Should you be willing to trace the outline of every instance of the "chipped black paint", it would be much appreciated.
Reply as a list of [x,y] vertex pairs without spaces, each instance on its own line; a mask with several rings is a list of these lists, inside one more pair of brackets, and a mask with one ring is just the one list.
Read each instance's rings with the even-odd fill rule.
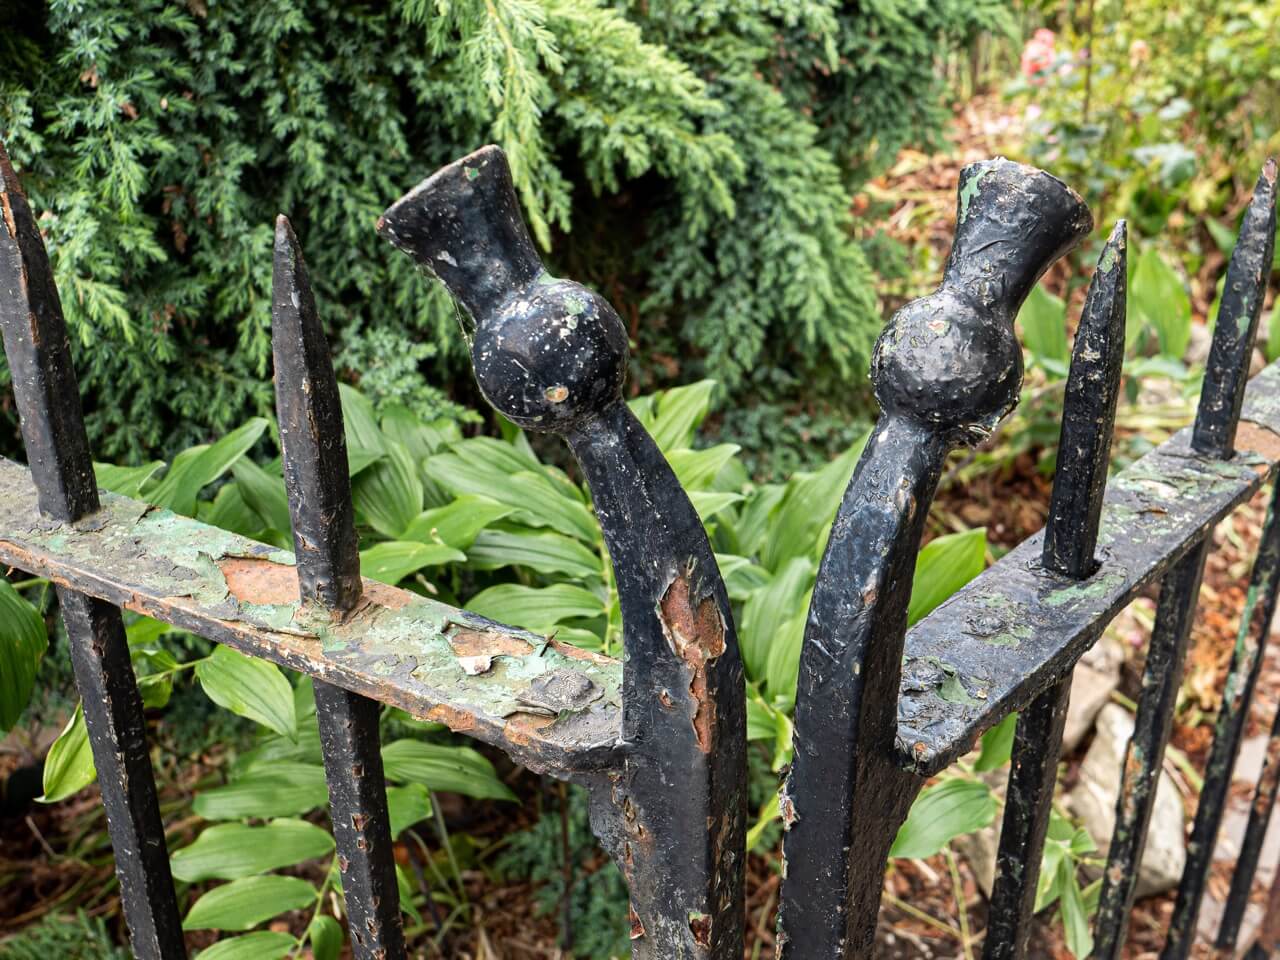
[[[1052,496],[1040,560],[1046,569],[1077,581],[1085,580],[1100,566],[1095,556],[1125,343],[1126,297],[1126,224],[1120,221],[1105,244],[1092,279],[1076,335],[1067,383]],[[1017,721],[984,953],[985,960],[1019,960],[1026,955],[1044,846],[1054,794],[1058,760],[1071,689],[1070,673],[1035,698]]]
[[656,445],[620,398],[628,345],[622,322],[606,301],[579,284],[549,277],[538,258],[520,216],[504,155],[495,147],[487,147],[439,171],[391,207],[379,221],[379,232],[439,278],[462,305],[471,321],[471,352],[481,390],[498,411],[525,428],[557,432],[567,440],[587,479],[614,568],[624,623],[622,764],[591,784],[593,827],[628,879],[632,905],[632,952],[638,958],[740,958],[742,954],[744,841],[746,806],[744,685],[729,601],[700,520]]
[[[302,253],[287,218],[279,216],[276,225],[274,255],[272,335],[278,417],[295,552],[300,601],[339,618],[350,615],[363,597],[340,396]],[[356,960],[403,960],[406,954],[380,744],[378,702],[320,680],[313,684],[330,807],[353,954]]]
[[[119,608],[60,587],[58,594],[106,814],[123,904],[134,954],[144,960],[184,958],[186,954],[147,745],[145,720]],[[74,521],[95,513],[99,500],[63,315],[48,258],[28,204],[2,145],[0,149],[0,322],[28,457],[38,496],[39,513],[56,521]]]
[[[1012,330],[1018,309],[1043,271],[1091,230],[1092,220],[1081,198],[1048,174],[1001,159],[970,166],[962,172],[956,239],[939,290],[902,308],[886,326],[873,353],[872,380],[884,412],[859,462],[836,517],[814,589],[801,656],[795,720],[795,759],[784,791],[794,815],[786,834],[778,952],[783,960],[871,956],[886,854],[924,778],[899,768],[894,753],[895,725],[906,618],[916,553],[945,456],[953,445],[981,440],[1016,403],[1022,377],[1021,353]],[[951,660],[942,650],[929,663],[931,689],[956,693]]]

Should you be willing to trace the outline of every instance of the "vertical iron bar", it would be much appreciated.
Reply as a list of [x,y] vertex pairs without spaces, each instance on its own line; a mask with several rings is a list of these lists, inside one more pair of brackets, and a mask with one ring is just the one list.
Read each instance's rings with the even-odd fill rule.
[[[1125,221],[1119,221],[1105,244],[1089,290],[1076,335],[1066,389],[1052,499],[1043,542],[1042,565],[1075,581],[1089,578],[1099,567],[1095,554],[1119,389],[1125,340],[1127,234]],[[1070,672],[1031,703],[1017,721],[1013,753],[984,950],[984,960],[1016,960],[1026,953],[1071,687]]]
[[[59,587],[58,594],[107,818],[123,905],[135,955],[145,960],[183,958],[186,954],[147,744],[143,706],[134,676],[120,609]],[[43,242],[4,148],[0,144],[0,321],[27,453],[42,514],[62,523],[74,522],[99,509],[98,494],[61,305]]]
[[1156,617],[1149,644],[1132,738],[1127,746],[1116,807],[1116,815],[1095,923],[1095,960],[1116,960],[1124,945],[1158,782],[1170,733],[1190,630],[1193,623],[1208,545],[1207,537],[1191,547],[1162,578]]
[[[287,218],[279,216],[276,223],[273,280],[272,333],[278,420],[302,601],[338,618],[350,613],[359,602],[362,592],[342,414],[337,385],[302,253]],[[406,955],[380,745],[378,703],[360,695],[316,679],[314,686],[333,824],[354,956],[359,960],[400,960]]]
[[[1280,783],[1280,711],[1278,711],[1269,737],[1263,767],[1251,806],[1249,818],[1240,852],[1236,862],[1217,937],[1217,945],[1220,950],[1234,952],[1253,887],[1253,883]],[[1276,873],[1280,877],[1280,866]]]
[[[1280,578],[1280,524],[1277,520],[1277,486],[1273,494],[1252,574],[1249,593],[1229,671],[1197,809],[1185,867],[1161,960],[1179,960],[1189,955],[1231,779],[1275,607],[1277,582]],[[1255,336],[1273,258],[1276,226],[1276,161],[1270,158],[1264,165],[1245,215],[1228,268],[1192,437],[1193,449],[1205,456],[1226,459],[1231,457]]]

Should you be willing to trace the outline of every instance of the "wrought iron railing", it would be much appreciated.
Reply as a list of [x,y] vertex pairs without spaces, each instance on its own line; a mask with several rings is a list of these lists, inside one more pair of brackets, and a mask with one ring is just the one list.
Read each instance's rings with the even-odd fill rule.
[[[379,744],[378,703],[391,704],[496,746],[530,769],[586,786],[594,831],[628,880],[635,957],[737,959],[743,956],[746,781],[744,680],[730,605],[701,521],[657,447],[621,399],[628,338],[614,310],[592,290],[548,275],[526,233],[503,153],[490,146],[435,173],[384,213],[378,231],[441,280],[466,311],[476,376],[487,399],[517,425],[563,436],[587,478],[617,579],[625,627],[622,663],[360,578],[339,394],[300,249],[286,219],[277,221],[272,314],[276,391],[294,555],[96,488],[59,298],[39,231],[9,163],[0,150],[0,317],[30,468],[0,460],[0,560],[56,583],[102,791],[133,948],[143,959],[186,956],[138,695],[119,611],[131,609],[312,676],[353,951],[362,960],[405,956]],[[1096,957],[1120,954],[1212,527],[1274,477],[1280,464],[1280,364],[1245,384],[1275,239],[1276,164],[1264,167],[1229,266],[1195,424],[1105,482],[1126,329],[1126,233],[1118,223],[1102,251],[1075,339],[1048,525],[907,631],[912,567],[947,452],[983,439],[1015,405],[1023,377],[1013,318],[1041,274],[1094,228],[1085,203],[1055,177],[1004,159],[970,165],[961,175],[955,243],[939,290],[900,309],[877,342],[871,374],[883,412],[840,505],[818,576],[801,651],[794,762],[779,799],[785,833],[778,955],[799,960],[871,956],[889,846],[919,790],[1010,712],[1019,712],[984,956],[1025,956],[1073,666],[1128,601],[1157,581],[1161,592],[1096,920]],[[1265,524],[1163,958],[1187,957],[1280,579],[1280,520],[1273,505]],[[1280,773],[1273,762],[1262,776],[1218,940],[1234,947]],[[1251,949],[1266,956],[1280,935],[1278,908]],[[502,658],[512,669],[466,670],[474,656]]]

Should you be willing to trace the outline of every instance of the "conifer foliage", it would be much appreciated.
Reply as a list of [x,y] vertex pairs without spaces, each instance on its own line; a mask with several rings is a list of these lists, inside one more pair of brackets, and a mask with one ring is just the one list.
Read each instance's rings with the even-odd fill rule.
[[449,407],[441,390],[466,371],[452,303],[373,234],[372,223],[386,204],[434,168],[491,141],[506,149],[528,220],[552,264],[600,286],[629,315],[638,342],[662,335],[694,364],[680,376],[710,375],[733,387],[761,365],[857,372],[878,326],[873,279],[855,239],[849,193],[903,143],[928,143],[939,129],[941,93],[934,64],[976,32],[1004,27],[1008,0],[883,0],[838,5],[834,0],[243,0],[49,0],[0,6],[0,123],[0,130],[40,216],[64,300],[98,457],[134,458],[209,438],[270,407],[269,332],[271,222],[280,210],[294,218],[344,374],[376,399],[402,401],[427,414]]

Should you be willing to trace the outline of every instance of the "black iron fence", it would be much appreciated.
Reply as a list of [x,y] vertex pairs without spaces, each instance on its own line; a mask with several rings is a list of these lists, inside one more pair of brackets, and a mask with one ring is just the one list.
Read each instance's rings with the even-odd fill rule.
[[[0,150],[0,316],[30,467],[0,460],[0,561],[57,583],[136,955],[147,959],[186,956],[121,608],[136,611],[312,676],[354,955],[389,960],[405,956],[379,743],[378,703],[391,704],[496,746],[532,770],[582,784],[590,793],[592,827],[628,881],[635,957],[740,959],[743,955],[746,788],[745,688],[731,608],[703,525],[654,442],[621,400],[628,337],[612,307],[589,289],[548,275],[528,238],[502,152],[490,146],[439,171],[386,211],[377,230],[438,277],[465,309],[477,378],[489,402],[518,425],[563,436],[587,478],[617,579],[624,623],[623,663],[360,578],[339,395],[301,252],[285,217],[277,221],[272,313],[276,396],[295,549],[293,555],[96,488],[59,299],[40,235],[8,160]],[[1102,251],[1075,339],[1048,525],[907,631],[911,578],[926,516],[949,451],[982,440],[1015,405],[1023,377],[1013,318],[1042,273],[1094,229],[1085,203],[1051,175],[996,159],[962,172],[955,244],[938,291],[899,310],[878,340],[871,373],[882,413],[834,520],[808,615],[800,666],[793,763],[779,800],[786,833],[777,953],[798,960],[871,956],[888,850],[918,791],[1004,717],[1019,712],[984,956],[1025,956],[1074,663],[1133,596],[1158,581],[1159,602],[1097,915],[1095,957],[1118,957],[1122,946],[1212,527],[1274,477],[1280,465],[1280,364],[1245,384],[1276,234],[1276,164],[1264,167],[1229,266],[1195,423],[1106,482],[1125,336],[1126,232],[1118,223]],[[1188,956],[1280,579],[1280,519],[1273,504],[1265,523],[1163,960]],[[1217,942],[1234,949],[1280,776],[1280,763],[1265,766]],[[1280,945],[1280,906],[1249,946],[1260,957]]]

